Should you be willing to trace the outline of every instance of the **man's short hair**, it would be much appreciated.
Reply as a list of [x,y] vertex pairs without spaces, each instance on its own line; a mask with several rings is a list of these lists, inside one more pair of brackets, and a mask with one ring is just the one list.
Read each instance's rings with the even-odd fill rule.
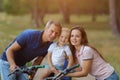
[[50,27],[51,24],[55,24],[54,25],[62,28],[61,24],[57,21],[51,20],[50,20],[46,23],[46,27]]

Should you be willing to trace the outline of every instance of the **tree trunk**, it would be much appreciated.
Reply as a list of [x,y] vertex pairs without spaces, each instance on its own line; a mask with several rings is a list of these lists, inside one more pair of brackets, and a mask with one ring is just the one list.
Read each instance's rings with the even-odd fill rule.
[[32,11],[31,9],[31,14],[34,26],[34,27],[38,28],[40,25],[44,24],[44,19],[43,21],[45,14],[45,8],[43,9],[41,8],[40,10],[39,5],[39,0],[35,0],[30,2],[33,2]]
[[92,13],[92,22],[95,22],[96,20],[97,12],[97,8],[96,10],[97,6],[96,3],[97,5],[97,1],[95,0],[90,1],[93,3],[91,3],[92,5],[92,11],[91,9]]
[[92,22],[96,22],[96,15],[97,17],[96,13],[96,9],[93,9],[92,12]]
[[63,17],[63,21],[66,23],[70,23],[70,14],[69,7],[67,1],[60,1],[58,2],[60,9],[60,13],[61,13]]
[[110,14],[110,25],[112,29],[113,33],[114,34],[118,37],[120,37],[120,0],[109,0]]
[[60,11],[63,17],[63,21],[66,23],[70,23],[70,19],[69,8],[68,10],[66,6],[64,9],[63,7]]
[[34,0],[33,11],[32,9],[33,13],[32,11],[33,21],[34,27],[37,27],[35,28],[39,27],[39,13],[38,15],[39,11],[38,9],[39,3],[39,1],[38,0]]

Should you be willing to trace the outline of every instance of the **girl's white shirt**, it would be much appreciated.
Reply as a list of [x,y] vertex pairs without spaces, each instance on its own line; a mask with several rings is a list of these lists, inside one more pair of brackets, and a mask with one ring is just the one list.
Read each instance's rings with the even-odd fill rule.
[[52,64],[54,65],[63,66],[65,61],[66,56],[68,56],[72,55],[72,53],[68,45],[67,44],[61,47],[58,46],[57,42],[54,42],[53,45],[52,43],[48,49],[48,52],[52,54],[51,60],[52,58]]

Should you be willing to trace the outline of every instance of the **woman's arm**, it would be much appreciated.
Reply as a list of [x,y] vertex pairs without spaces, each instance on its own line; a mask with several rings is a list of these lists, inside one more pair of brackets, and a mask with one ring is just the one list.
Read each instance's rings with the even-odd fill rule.
[[80,71],[67,74],[67,76],[76,77],[83,77],[87,76],[91,69],[92,64],[92,60],[84,60],[83,63],[82,67],[81,65],[82,69],[81,71]]

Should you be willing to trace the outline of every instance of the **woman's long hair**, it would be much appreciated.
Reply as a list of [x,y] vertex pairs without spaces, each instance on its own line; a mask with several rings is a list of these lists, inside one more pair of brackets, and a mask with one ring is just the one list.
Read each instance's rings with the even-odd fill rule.
[[[90,47],[96,51],[100,56],[101,58],[105,60],[98,50],[95,48],[89,45],[88,42],[87,35],[83,27],[82,27],[78,25],[78,26],[73,27],[70,32],[70,35],[71,35],[71,32],[74,30],[79,30],[81,33],[81,45],[89,46]],[[77,58],[76,57],[75,52],[76,54],[76,49],[75,48],[71,43],[70,39],[69,37],[70,47],[70,48],[72,52],[74,59],[75,62]],[[70,36],[70,37],[71,37],[71,36]]]

